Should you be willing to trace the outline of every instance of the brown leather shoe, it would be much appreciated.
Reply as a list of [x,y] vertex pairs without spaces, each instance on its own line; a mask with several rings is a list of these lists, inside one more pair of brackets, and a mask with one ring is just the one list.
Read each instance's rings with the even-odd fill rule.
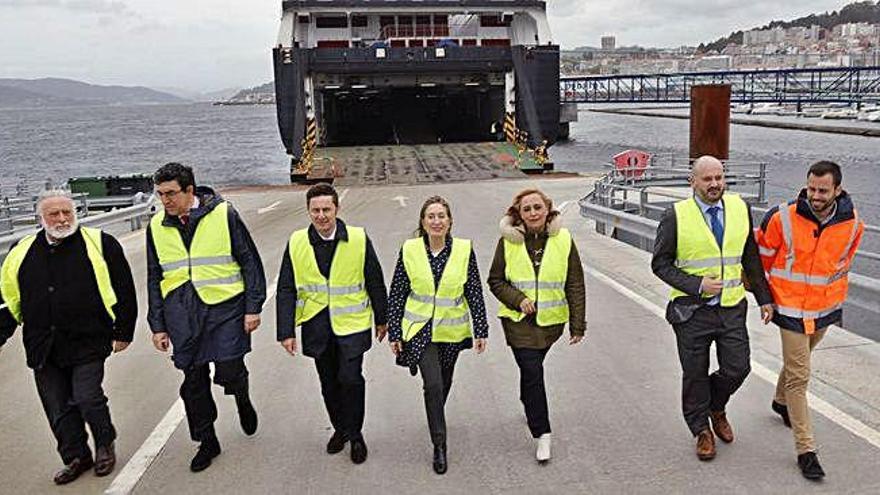
[[711,429],[706,428],[697,435],[696,452],[698,458],[702,461],[709,461],[715,458],[716,452],[714,436],[710,430]]
[[85,458],[76,458],[55,474],[53,480],[56,485],[63,485],[69,483],[77,479],[82,474],[92,468],[93,464],[93,461],[91,457]]
[[710,412],[711,425],[714,432],[720,439],[726,443],[730,443],[734,441],[734,436],[732,428],[726,417],[726,413],[723,411],[719,412]]
[[96,476],[101,477],[109,475],[114,469],[116,461],[114,445],[111,441],[109,445],[96,448],[94,472]]

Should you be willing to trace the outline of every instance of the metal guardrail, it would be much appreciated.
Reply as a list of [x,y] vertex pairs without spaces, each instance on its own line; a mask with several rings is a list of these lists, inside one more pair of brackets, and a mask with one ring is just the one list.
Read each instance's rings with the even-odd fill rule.
[[[606,225],[606,233],[610,233],[608,226],[625,231],[652,241],[655,239],[659,221],[654,220],[630,213],[592,203],[590,194],[579,201],[581,215]],[[875,313],[880,313],[880,280],[868,277],[852,272],[849,276],[849,283],[851,288],[856,290],[849,290],[847,302],[865,310]],[[876,227],[871,226],[874,231],[880,230]],[[874,260],[875,253],[869,253]]]
[[[109,226],[121,223],[128,222],[132,231],[143,228],[144,222],[149,219],[155,211],[157,205],[154,196],[150,195],[144,202],[131,206],[110,211],[106,213],[88,216],[80,219],[78,224],[103,229]],[[37,231],[37,227],[0,237],[0,263],[4,259],[10,248],[23,237]]]

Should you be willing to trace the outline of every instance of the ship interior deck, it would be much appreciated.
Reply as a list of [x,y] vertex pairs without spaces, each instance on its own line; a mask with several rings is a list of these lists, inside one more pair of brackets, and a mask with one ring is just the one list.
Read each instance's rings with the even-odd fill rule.
[[504,116],[503,87],[471,87],[438,85],[430,87],[414,87],[371,89],[322,90],[319,96],[322,109],[319,117],[324,134],[323,146],[382,145],[394,144],[405,145],[494,141],[502,139],[501,124]]

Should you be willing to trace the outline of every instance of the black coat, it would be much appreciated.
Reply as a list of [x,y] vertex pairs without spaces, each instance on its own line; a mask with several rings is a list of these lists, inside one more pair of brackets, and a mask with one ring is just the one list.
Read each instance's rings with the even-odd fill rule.
[[[112,351],[112,340],[132,342],[137,316],[136,293],[129,265],[118,241],[107,233],[102,233],[102,248],[117,301],[113,309],[116,318],[115,323],[106,312],[86,249],[84,238],[79,230],[56,245],[49,245],[45,233],[41,230],[26,255],[19,271],[23,328],[22,334],[29,368],[39,369],[50,359],[58,367],[68,367],[106,358]],[[0,346],[13,335],[17,324],[5,307],[0,313]]]
[[[168,332],[174,349],[173,359],[176,367],[182,369],[209,362],[226,361],[243,356],[251,351],[251,337],[244,330],[244,314],[260,314],[266,295],[266,281],[260,256],[246,227],[238,214],[230,205],[228,212],[228,218],[233,256],[241,268],[245,289],[244,293],[220,304],[208,305],[202,302],[191,282],[187,282],[162,298],[160,286],[162,271],[149,226],[147,230],[147,258],[149,307],[148,322],[153,333]],[[189,247],[193,239],[198,222],[224,200],[211,189],[200,185],[196,191],[200,202],[199,207],[191,211],[188,223],[184,226],[177,217],[166,215],[162,225],[177,227],[185,246]]]
[[[690,318],[695,310],[705,303],[700,292],[702,277],[686,273],[675,265],[677,248],[677,221],[674,207],[669,207],[665,213],[658,227],[654,248],[652,267],[654,274],[668,285],[689,295],[668,302],[667,311],[667,320],[671,323],[682,323]],[[772,304],[772,297],[760,258],[757,245],[753,236],[749,235],[743,250],[742,259],[743,270],[750,287],[759,305]],[[745,302],[739,306],[733,308],[731,326],[738,326],[744,322],[738,321],[745,317]],[[751,211],[749,207],[749,233],[753,232]]]
[[[363,332],[343,337],[336,336],[332,330],[329,314],[329,308],[325,308],[314,317],[302,324],[302,352],[307,356],[317,358],[321,356],[331,339],[336,339],[343,356],[347,358],[355,357],[364,353],[371,347],[372,339],[371,332]],[[278,280],[276,309],[277,339],[280,342],[288,338],[296,337],[294,324],[297,295],[294,273],[288,247],[284,252]],[[387,324],[387,294],[382,269],[372,244],[368,236],[364,272],[365,283],[373,313],[374,322],[377,326]],[[312,225],[308,226],[308,237],[314,251],[319,270],[324,277],[329,277],[333,257],[339,240],[347,240],[347,233],[344,222],[337,220],[336,237],[330,241],[323,240]]]

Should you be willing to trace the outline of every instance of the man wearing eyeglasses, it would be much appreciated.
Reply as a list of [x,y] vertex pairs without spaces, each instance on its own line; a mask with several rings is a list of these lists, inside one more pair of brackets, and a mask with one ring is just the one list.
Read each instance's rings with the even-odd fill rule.
[[194,472],[205,470],[221,451],[213,424],[217,417],[217,408],[212,396],[210,363],[214,363],[214,383],[223,387],[225,394],[234,396],[242,429],[249,436],[257,430],[257,416],[249,396],[248,373],[243,357],[251,351],[251,333],[259,327],[261,310],[266,297],[266,282],[260,256],[244,223],[233,207],[209,187],[196,186],[192,168],[177,163],[167,163],[154,174],[155,191],[165,209],[153,217],[147,231],[148,286],[149,306],[148,321],[153,333],[153,344],[162,353],[173,347],[173,363],[185,375],[180,390],[192,440],[201,444],[189,468]]

